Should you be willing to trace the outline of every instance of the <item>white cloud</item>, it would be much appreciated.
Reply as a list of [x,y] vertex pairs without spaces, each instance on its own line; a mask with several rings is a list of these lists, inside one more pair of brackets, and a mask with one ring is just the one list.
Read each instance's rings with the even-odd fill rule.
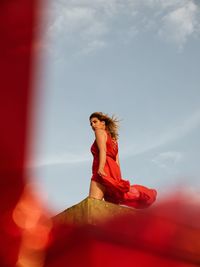
[[163,168],[163,167],[166,168],[168,166],[173,164],[173,165],[180,162],[183,158],[183,154],[181,152],[175,151],[166,151],[168,152],[163,152],[158,154],[157,156],[152,159],[152,162]]
[[[161,8],[159,9],[164,8],[164,9],[168,8],[175,8],[181,6],[179,5],[184,5],[189,2],[187,1],[193,1],[191,0],[166,0],[168,1],[164,0],[137,0],[138,4],[142,4],[141,3],[145,6],[149,7],[150,8]],[[130,2],[135,2],[134,0],[130,0]]]
[[64,6],[62,7],[59,8],[61,9],[54,13],[54,21],[51,25],[49,29],[49,32],[53,34],[67,34],[82,30],[82,29],[87,28],[88,28],[95,19],[95,12],[92,8],[88,7],[72,7],[69,9]]
[[[125,0],[121,1],[117,0],[70,0],[66,1],[62,0],[53,0],[49,8],[52,9],[49,21],[49,26],[47,31],[51,41],[59,43],[65,43],[66,47],[70,45],[80,53],[80,50],[87,51],[104,48],[108,42],[114,42],[113,38],[119,36],[118,42],[124,43],[131,42],[135,35],[146,31],[150,31],[160,36],[162,40],[169,41],[173,43],[179,47],[183,47],[187,40],[198,31],[200,31],[200,22],[199,13],[200,9],[194,0]],[[105,44],[94,46],[91,50],[91,44]]]
[[180,139],[184,137],[191,132],[200,126],[200,109],[195,112],[189,117],[182,122],[179,122],[178,125],[172,127],[167,131],[159,133],[157,129],[156,134],[150,134],[146,133],[145,138],[141,138],[141,140],[137,140],[136,144],[123,149],[124,153],[123,152],[124,156],[131,156],[141,154],[143,153],[159,147],[165,145],[178,139]]
[[184,6],[179,7],[165,15],[162,19],[162,23],[163,25],[159,31],[159,35],[163,38],[178,45],[181,49],[189,37],[197,30],[197,26],[199,22],[198,19],[199,11],[200,11],[198,7],[194,2],[190,1],[191,2],[187,2]]
[[109,18],[116,7],[116,4],[109,4],[104,1],[94,1],[97,5],[96,7],[93,2],[89,1],[63,1],[53,1],[51,8],[55,10],[53,16],[51,16],[51,21],[49,21],[50,25],[47,29],[47,36],[48,42],[55,42],[58,44],[64,43],[65,48],[71,47],[75,49],[75,54],[83,52],[85,54],[101,48],[106,45],[105,37],[108,32],[109,23],[108,22]]
[[94,40],[94,41],[89,42],[87,46],[88,47],[83,48],[80,52],[82,54],[88,54],[92,52],[98,50],[96,49],[100,49],[106,46],[106,43],[103,41],[98,40]]
[[27,166],[29,168],[35,168],[45,166],[50,166],[62,164],[78,164],[86,162],[89,162],[91,159],[89,154],[88,153],[78,154],[72,154],[62,153],[64,154],[45,156],[40,157],[42,158],[37,158],[33,160],[34,159],[28,161]]

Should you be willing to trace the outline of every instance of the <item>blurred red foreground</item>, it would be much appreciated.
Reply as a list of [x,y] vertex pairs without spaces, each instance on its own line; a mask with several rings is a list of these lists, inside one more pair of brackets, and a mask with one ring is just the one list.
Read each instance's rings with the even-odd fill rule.
[[0,221],[1,225],[0,234],[0,266],[15,266],[18,257],[19,249],[21,242],[21,229],[17,227],[12,218],[12,213],[23,191],[26,181],[24,175],[25,148],[27,131],[28,99],[31,92],[31,87],[30,83],[31,77],[31,53],[33,37],[35,1],[19,0],[14,1],[8,0],[1,0],[0,5],[0,83],[1,87],[0,94],[0,113],[1,119],[0,144],[0,197],[1,201],[0,212]]
[[1,201],[0,210],[0,267],[26,266],[30,267],[43,266],[47,267],[82,266],[116,266],[149,266],[179,266],[183,267],[200,266],[200,247],[199,243],[200,237],[200,204],[188,204],[188,199],[178,197],[169,202],[163,203],[156,208],[149,209],[143,214],[133,217],[128,216],[97,226],[86,225],[82,227],[76,227],[64,225],[53,225],[45,210],[38,199],[34,195],[25,176],[24,165],[26,158],[25,154],[27,143],[27,127],[32,91],[31,79],[32,75],[32,50],[34,42],[34,31],[37,25],[36,16],[36,10],[39,6],[38,1],[28,0],[0,0],[0,82],[1,86],[0,99],[1,128],[0,135],[1,148],[0,153],[0,197]]
[[159,266],[177,266],[181,267],[200,266],[200,219],[199,206],[186,197],[186,195],[179,195],[178,199],[174,196],[155,207],[139,212],[118,217],[97,225],[85,225],[77,227],[67,226],[64,222],[56,225],[52,228],[51,239],[47,252],[46,257],[45,267],[61,267],[66,265],[71,266],[92,266],[96,267],[105,266],[134,266],[138,267]]

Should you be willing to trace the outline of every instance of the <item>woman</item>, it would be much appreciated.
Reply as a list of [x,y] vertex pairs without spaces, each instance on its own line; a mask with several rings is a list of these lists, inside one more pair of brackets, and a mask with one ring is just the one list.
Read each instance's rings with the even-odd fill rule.
[[91,151],[93,155],[92,175],[89,194],[89,197],[102,200],[103,198],[107,201],[118,204],[130,206],[136,208],[144,208],[149,206],[155,201],[157,192],[153,189],[148,188],[140,185],[130,185],[130,181],[122,179],[121,175],[118,152],[118,120],[112,116],[112,118],[105,114],[101,112],[96,112],[91,114],[89,118],[91,126],[95,134],[95,140],[91,147]]

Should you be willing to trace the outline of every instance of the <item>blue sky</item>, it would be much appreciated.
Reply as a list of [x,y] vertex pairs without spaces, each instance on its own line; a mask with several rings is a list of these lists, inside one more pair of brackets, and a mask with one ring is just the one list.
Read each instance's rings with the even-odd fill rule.
[[159,198],[183,185],[187,186],[188,191],[194,195],[198,195],[200,186],[199,175],[200,141],[199,143],[200,123],[200,7],[199,1],[187,0],[108,0],[56,0],[52,0],[50,4],[45,7],[45,15],[42,33],[38,46],[42,53],[37,70],[37,93],[34,99],[32,128],[34,132],[29,151],[29,175],[46,197],[45,201],[55,214],[87,197],[91,174],[92,157],[90,150],[94,137],[89,125],[88,116],[95,111],[102,111],[110,115],[114,114],[121,118],[119,146],[121,166],[123,177],[134,183],[156,188],[158,190]]

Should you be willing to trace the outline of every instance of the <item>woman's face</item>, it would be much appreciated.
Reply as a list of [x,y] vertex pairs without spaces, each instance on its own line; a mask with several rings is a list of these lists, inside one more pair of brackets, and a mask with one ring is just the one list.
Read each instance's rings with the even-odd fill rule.
[[91,126],[94,132],[95,129],[105,129],[105,122],[104,121],[100,121],[98,118],[94,117],[95,118],[91,118],[90,123]]

